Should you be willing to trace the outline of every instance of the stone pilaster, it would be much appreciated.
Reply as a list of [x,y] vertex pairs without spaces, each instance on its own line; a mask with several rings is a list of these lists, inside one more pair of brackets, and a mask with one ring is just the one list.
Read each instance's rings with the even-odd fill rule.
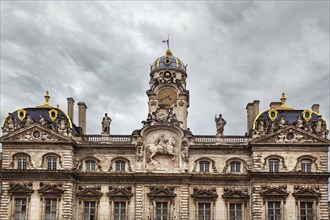
[[328,200],[328,189],[326,185],[324,185],[320,187],[320,189],[321,197],[319,202],[320,210],[320,220],[327,220],[329,219],[329,215]]
[[189,218],[189,187],[185,185],[181,187],[180,196],[181,204],[181,208],[180,212],[181,218],[179,219],[184,220],[188,220]]
[[2,182],[2,193],[0,199],[0,218],[1,220],[5,220],[10,219],[9,207],[10,205],[10,199],[8,191],[9,189],[9,183],[7,182]]
[[262,220],[262,199],[260,194],[261,190],[261,186],[257,185],[252,185],[251,203],[251,211],[252,219],[255,220]]
[[143,220],[143,214],[144,214],[143,210],[144,194],[144,187],[140,185],[137,185],[136,187],[135,204],[135,220]]
[[61,219],[66,220],[72,220],[76,219],[74,217],[74,186],[73,182],[69,181],[63,185],[64,194],[63,192],[63,202],[62,215]]

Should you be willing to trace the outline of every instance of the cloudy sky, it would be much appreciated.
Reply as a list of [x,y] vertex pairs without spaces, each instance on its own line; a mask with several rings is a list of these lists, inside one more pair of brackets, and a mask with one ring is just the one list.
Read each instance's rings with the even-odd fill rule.
[[[274,2],[268,1],[174,2],[152,2],[68,1],[64,2],[56,1],[1,1],[1,120],[10,112],[19,108],[35,106],[43,104],[43,96],[46,90],[50,91],[52,105],[67,110],[66,97],[73,97],[76,102],[84,101],[88,107],[87,112],[87,132],[91,134],[100,134],[102,117],[106,111],[112,117],[111,134],[128,134],[141,127],[141,121],[147,117],[147,97],[145,92],[148,88],[150,64],[158,57],[165,53],[166,45],[161,42],[170,32],[170,46],[173,54],[188,64],[188,88],[190,92],[190,103],[188,125],[194,134],[215,134],[214,114],[222,113],[227,122],[225,135],[243,135],[246,131],[246,104],[255,100],[260,100],[260,110],[267,110],[271,101],[278,101],[282,92],[286,92],[288,106],[303,109],[310,108],[313,103],[320,103],[320,112],[329,122],[329,83],[329,1],[284,1]],[[77,125],[77,112],[74,119]]]

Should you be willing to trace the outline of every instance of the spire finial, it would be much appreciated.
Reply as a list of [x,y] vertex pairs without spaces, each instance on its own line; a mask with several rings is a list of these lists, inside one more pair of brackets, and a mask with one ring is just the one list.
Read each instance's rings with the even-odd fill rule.
[[51,108],[53,107],[49,105],[49,99],[51,98],[49,94],[49,90],[48,92],[47,90],[44,96],[45,101],[44,105],[38,106],[36,107],[39,108]]
[[285,107],[286,98],[285,93],[286,92],[282,92],[282,96],[280,100],[281,100],[281,107]]

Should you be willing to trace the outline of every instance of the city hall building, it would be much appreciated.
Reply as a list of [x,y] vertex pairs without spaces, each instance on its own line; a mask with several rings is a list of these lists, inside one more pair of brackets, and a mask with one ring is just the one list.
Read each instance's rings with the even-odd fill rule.
[[[78,101],[78,125],[74,125],[74,99],[69,96],[67,112],[50,105],[47,91],[44,105],[33,107],[23,107],[8,114],[2,121],[2,152],[0,220],[35,220],[39,219],[52,220],[180,220],[329,220],[328,203],[328,149],[330,142],[327,138],[329,128],[319,111],[319,105],[315,104],[309,109],[295,109],[287,106],[285,94],[281,96],[279,102],[272,102],[269,109],[259,112],[259,100],[247,104],[247,134],[243,136],[224,136],[226,122],[221,114],[215,118],[216,135],[199,135],[187,128],[187,119],[189,104],[189,92],[186,88],[188,74],[184,63],[167,49],[165,56],[158,57],[151,66],[149,86],[146,93],[148,97],[148,111],[140,127],[126,135],[112,135],[111,130],[111,118],[106,114],[103,118],[99,136],[86,134],[86,103]],[[34,106],[41,103],[30,103]]]

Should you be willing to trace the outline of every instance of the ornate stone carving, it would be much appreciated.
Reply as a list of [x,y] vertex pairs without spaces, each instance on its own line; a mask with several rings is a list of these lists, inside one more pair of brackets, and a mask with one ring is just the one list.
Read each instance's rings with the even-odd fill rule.
[[319,186],[310,186],[312,185],[307,186],[295,185],[294,188],[293,196],[297,198],[298,197],[306,197],[313,198],[320,197],[321,195]]
[[9,193],[16,195],[30,195],[35,191],[32,188],[33,185],[32,182],[24,183],[12,183],[12,181],[9,185]]
[[222,118],[222,114],[219,114],[219,117],[217,117],[215,116],[216,127],[217,131],[217,135],[218,135],[222,136],[224,131],[224,128],[227,122]]
[[312,128],[315,134],[321,137],[326,138],[329,132],[327,129],[326,124],[326,122],[321,118],[323,117],[319,115],[317,119],[312,122]]
[[151,186],[150,188],[150,192],[148,194],[149,197],[153,199],[156,198],[166,198],[170,199],[175,197],[177,195],[174,192],[174,187],[172,186],[166,186],[168,187],[160,186]]
[[28,141],[34,140],[35,141],[57,141],[61,140],[60,138],[56,136],[37,127],[32,127],[32,128],[25,131],[10,138],[13,140]]
[[140,162],[143,160],[143,154],[144,150],[143,152],[144,148],[143,141],[141,140],[139,140],[136,145],[136,160]]
[[46,119],[45,119],[43,115],[40,115],[39,118],[38,124],[43,127],[45,128],[49,128],[50,126],[50,125]]
[[224,194],[221,196],[225,199],[243,199],[245,200],[249,198],[248,189],[249,188],[231,188],[225,187],[224,190]]
[[131,186],[117,187],[113,186],[109,186],[109,193],[108,191],[107,195],[110,199],[119,198],[123,198],[128,199],[132,197],[133,196],[132,192],[132,188]]
[[146,146],[148,163],[150,163],[150,162],[154,164],[154,160],[155,160],[159,163],[160,162],[156,159],[154,157],[159,154],[163,154],[172,156],[172,162],[173,162],[176,156],[175,155],[174,149],[176,146],[176,140],[174,136],[173,135],[170,139],[166,139],[163,133],[157,139],[155,142],[155,144],[151,144]]
[[27,113],[26,118],[23,122],[24,122],[24,126],[28,126],[27,127],[33,124],[34,123],[36,122],[31,118],[31,117],[29,113]]
[[266,185],[262,185],[261,188],[261,192],[260,194],[265,197],[274,197],[272,196],[279,197],[287,197],[288,195],[287,189],[287,185],[271,186]]
[[18,125],[17,121],[12,114],[13,113],[8,113],[8,115],[6,119],[5,120],[3,128],[2,126],[2,131],[5,132],[10,132],[14,131],[18,129]]
[[56,184],[40,182],[40,188],[38,190],[39,194],[40,193],[44,196],[61,197],[64,191],[62,188],[62,184]]
[[105,115],[103,118],[102,123],[101,121],[102,127],[102,134],[110,134],[110,125],[112,120],[111,119],[106,112]]
[[189,156],[189,145],[188,141],[183,141],[181,145],[182,146],[181,151],[181,155],[182,159],[184,162],[188,162]]
[[211,199],[213,200],[217,198],[218,196],[217,192],[215,187],[209,188],[198,187],[194,187],[193,190],[192,198],[197,199]]
[[68,121],[64,116],[63,114],[60,119],[57,120],[56,125],[56,131],[59,133],[64,135],[65,136],[69,136],[71,134],[70,130],[70,126]]
[[142,121],[143,126],[146,127],[156,125],[164,125],[175,126],[180,127],[181,121],[178,121],[176,114],[174,113],[172,108],[165,108],[164,106],[160,106],[156,111],[151,113],[152,114],[148,114],[147,119],[144,121]]
[[101,192],[101,186],[84,187],[80,186],[78,188],[77,197],[82,198],[99,198],[104,194],[102,193]]

